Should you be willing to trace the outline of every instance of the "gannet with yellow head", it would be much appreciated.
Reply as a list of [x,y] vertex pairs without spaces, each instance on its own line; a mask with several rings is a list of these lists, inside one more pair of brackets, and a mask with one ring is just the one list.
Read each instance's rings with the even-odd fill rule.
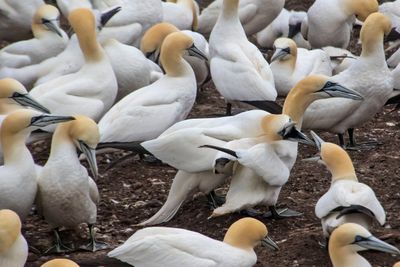
[[0,181],[2,185],[0,189],[0,209],[10,209],[16,212],[20,217],[23,222],[30,211],[36,195],[37,187],[35,165],[32,156],[25,143],[30,134],[33,130],[53,124],[75,119],[67,116],[58,116],[41,113],[37,111],[26,109],[20,109],[9,114],[3,121],[0,131],[0,138],[3,149],[4,161],[4,165],[0,167]]
[[21,222],[19,217],[14,211],[6,209],[2,209],[0,212],[0,266],[15,267],[24,267],[28,256],[28,247],[27,243],[25,239],[21,233]]
[[26,40],[10,44],[0,50],[0,67],[18,68],[39,63],[48,58],[55,56],[64,50],[68,41],[68,35],[60,28],[59,19],[60,14],[57,8],[51,5],[42,5],[37,10],[33,18],[32,25],[32,31],[34,35],[33,39]]
[[[160,210],[152,217],[140,225],[156,224],[170,220],[175,214],[183,202],[190,193],[196,190],[206,193],[210,192],[219,185],[232,173],[230,172],[214,174],[213,171],[217,155],[216,151],[199,147],[205,145],[224,147],[231,141],[244,144],[238,148],[246,149],[259,144],[264,145],[266,140],[261,138],[266,134],[267,127],[265,118],[269,113],[258,110],[253,110],[230,117],[203,119],[194,119],[183,121],[172,126],[156,139],[141,143],[143,147],[157,158],[179,170],[175,177],[166,202]],[[301,129],[302,116],[309,105],[317,99],[333,97],[348,97],[356,99],[361,99],[358,94],[335,83],[330,82],[327,76],[311,76],[299,82],[288,96],[284,106],[282,118],[290,119],[297,125],[297,129]],[[275,143],[273,151],[286,167],[290,171],[296,159],[297,153],[297,143],[280,141]],[[265,183],[262,178],[258,176],[253,172],[250,178],[246,175],[243,180],[249,181],[249,187],[239,191],[245,195],[252,195],[251,189],[253,184]],[[248,198],[244,196],[243,201],[238,200],[233,193],[232,198],[233,204],[226,208],[226,212],[248,205]],[[255,194],[251,199],[262,202],[274,203],[269,194]],[[279,180],[284,181],[284,176],[289,174],[283,170]],[[241,179],[242,172],[236,172],[238,184]],[[279,193],[281,187],[277,186],[274,191]],[[269,149],[264,156],[270,158]],[[296,130],[292,127],[287,127],[287,130]],[[270,187],[266,184],[262,189]],[[247,172],[248,168],[241,168]]]
[[332,180],[330,188],[318,201],[315,208],[315,213],[321,220],[324,238],[328,238],[334,229],[343,224],[349,222],[357,223],[367,229],[369,229],[375,220],[381,225],[385,225],[386,217],[385,211],[379,201],[376,197],[374,192],[368,185],[358,182],[357,176],[351,159],[345,150],[336,144],[325,142],[315,133],[311,131],[315,143],[320,152],[320,156],[315,159],[325,165],[332,175]]
[[268,235],[267,227],[260,221],[252,218],[242,218],[231,225],[225,235],[223,242],[212,239],[199,233],[178,228],[160,227],[150,227],[138,231],[133,235],[122,245],[107,254],[107,256],[115,258],[132,265],[140,267],[177,266],[181,265],[186,266],[239,266],[248,267],[253,266],[258,259],[253,249],[260,244],[267,246],[274,250],[278,250],[278,246],[275,243]]
[[387,243],[380,240],[374,236],[366,229],[360,225],[353,223],[346,223],[334,230],[329,241],[329,254],[333,267],[371,267],[371,265],[365,258],[358,254],[358,252],[368,250],[373,250],[399,255],[400,251],[395,247]]
[[38,205],[45,219],[55,231],[56,237],[56,244],[48,251],[54,251],[58,252],[69,249],[62,244],[58,234],[58,228],[63,226],[69,228],[74,228],[82,223],[88,223],[90,232],[90,243],[83,248],[93,251],[104,248],[104,244],[96,242],[94,237],[93,226],[96,221],[97,213],[97,206],[99,199],[99,195],[97,187],[93,180],[88,174],[86,168],[82,166],[76,152],[77,147],[87,158],[93,178],[97,178],[98,173],[95,152],[96,147],[100,139],[98,127],[96,123],[88,117],[75,115],[73,121],[60,124],[56,129],[54,133],[51,148],[50,155],[38,178]]
[[71,260],[67,259],[55,259],[47,262],[40,266],[43,267],[78,267],[80,266]]
[[[71,12],[68,19],[78,38],[80,47],[83,53],[85,60],[85,64],[78,72],[60,77],[35,87],[30,92],[34,98],[47,107],[52,113],[57,114],[72,115],[81,114],[89,117],[95,120],[99,120],[104,113],[111,107],[114,102],[117,92],[117,82],[111,65],[103,49],[96,39],[96,25],[94,16],[91,10],[83,8],[79,8]],[[55,128],[49,128],[52,132]]]

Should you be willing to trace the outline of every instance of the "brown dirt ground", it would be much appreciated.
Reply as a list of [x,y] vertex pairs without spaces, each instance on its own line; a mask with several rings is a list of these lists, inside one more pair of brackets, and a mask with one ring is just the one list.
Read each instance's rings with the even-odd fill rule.
[[[176,172],[173,168],[166,166],[155,166],[144,163],[136,158],[132,158],[109,170],[106,169],[110,161],[117,159],[122,153],[114,153],[98,157],[100,176],[97,182],[102,199],[98,211],[97,238],[108,243],[111,248],[118,246],[139,228],[132,226],[156,213],[165,200],[172,180]],[[269,227],[271,237],[280,245],[280,251],[276,252],[261,248],[257,248],[258,261],[257,266],[331,266],[327,252],[318,245],[321,235],[320,223],[314,214],[314,207],[319,197],[326,192],[330,184],[330,175],[324,168],[315,164],[305,163],[300,160],[316,153],[314,148],[300,145],[299,159],[292,171],[291,177],[280,195],[279,205],[288,206],[305,214],[299,218],[276,221],[259,218]],[[382,144],[371,151],[350,152],[356,168],[359,179],[373,188],[387,213],[387,223],[385,227],[376,226],[371,232],[389,242],[400,247],[399,195],[399,161],[400,125],[398,121],[399,112],[390,113],[390,108],[386,108],[382,112],[356,132],[360,140],[376,139]],[[219,218],[207,220],[211,212],[206,203],[204,196],[199,195],[187,201],[172,220],[164,226],[179,227],[199,232],[216,239],[222,239],[228,226],[242,216],[234,214]],[[29,243],[43,252],[53,239],[48,225],[36,215],[31,215],[22,229]],[[200,117],[224,112],[224,101],[215,90],[213,84],[208,84],[200,95],[190,117]],[[75,260],[82,266],[126,266],[121,263],[107,259],[106,250],[94,253],[78,252],[60,256]],[[388,254],[370,252],[362,254],[375,266],[392,266],[399,258],[395,258]],[[47,157],[49,142],[33,145],[32,150],[37,162],[44,163]],[[30,253],[27,266],[35,267],[46,261],[55,257],[55,255],[41,256]],[[63,238],[79,243],[87,239],[85,227],[76,235],[69,231],[63,232]],[[289,1],[286,7],[305,10],[312,1]],[[323,137],[330,141],[337,142],[336,137],[325,133]],[[351,47],[353,51],[359,51],[359,47],[353,43]],[[203,1],[202,6],[208,1]]]

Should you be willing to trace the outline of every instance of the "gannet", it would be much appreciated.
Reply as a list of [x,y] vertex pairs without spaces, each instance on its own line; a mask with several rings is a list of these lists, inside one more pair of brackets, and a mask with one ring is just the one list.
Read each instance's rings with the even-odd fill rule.
[[389,19],[380,13],[373,13],[366,19],[360,32],[362,44],[362,51],[361,55],[356,61],[352,63],[348,69],[331,78],[332,82],[337,82],[356,91],[364,97],[363,101],[356,101],[348,99],[326,99],[317,101],[311,105],[305,114],[303,127],[306,129],[323,130],[339,134],[340,140],[340,144],[344,146],[343,134],[349,129],[350,143],[350,147],[356,147],[353,134],[353,129],[361,125],[372,118],[376,113],[380,111],[393,92],[393,79],[391,73],[386,64],[383,43],[384,34],[389,32],[391,28],[391,24]]
[[333,46],[346,49],[349,43],[351,32],[356,18],[363,21],[372,13],[378,11],[378,0],[316,0],[308,10],[307,15],[307,20],[303,21],[302,32],[305,38],[313,48],[320,48],[326,46]]
[[[160,63],[159,60],[161,46],[166,36],[168,36],[170,33],[179,31],[180,30],[173,25],[168,23],[160,23],[155,25],[148,30],[143,37],[141,41],[141,50],[148,58],[152,60],[156,63]],[[200,89],[202,85],[209,80],[210,73],[209,70],[209,66],[207,61],[209,57],[209,46],[207,40],[200,34],[190,31],[186,30],[182,32],[192,37],[194,41],[194,45],[205,55],[207,59],[197,57],[186,54],[184,55],[184,59],[190,64],[195,74],[197,85]]]
[[275,40],[274,45],[275,51],[272,57],[270,66],[274,76],[275,86],[279,96],[286,96],[290,90],[292,88],[301,80],[308,75],[319,74],[330,76],[332,75],[332,69],[330,59],[327,53],[320,49],[310,50],[298,48],[295,42],[288,38],[279,38]]
[[384,225],[386,218],[385,212],[379,201],[376,197],[374,192],[369,186],[358,181],[351,159],[345,150],[333,143],[325,142],[317,135],[311,131],[313,137],[316,145],[320,152],[320,156],[315,159],[325,165],[332,175],[332,181],[330,189],[318,201],[315,208],[315,212],[317,216],[321,221],[324,237],[328,238],[334,229],[343,224],[349,222],[357,223],[368,230],[371,226],[374,220],[378,221],[380,225]]
[[[114,105],[104,116],[99,123],[101,143],[119,143],[126,143],[150,140],[157,137],[173,124],[186,118],[190,111],[194,103],[196,96],[196,81],[193,71],[190,66],[182,57],[184,53],[203,58],[206,57],[193,45],[193,39],[185,34],[178,31],[168,35],[162,45],[161,54],[161,63],[166,73],[161,79],[150,85],[133,92]],[[134,131],[128,130],[135,127]]]
[[[273,21],[279,14],[283,8],[285,1],[283,0],[240,0],[238,14],[241,23],[247,36],[255,34],[263,29]],[[209,35],[217,21],[221,10],[223,9],[223,0],[214,1],[202,11],[199,17],[199,24],[198,31],[204,35]]]
[[47,262],[40,266],[43,267],[78,267],[80,266],[71,260],[67,259],[55,259]]
[[210,36],[210,67],[211,75],[217,90],[224,97],[227,104],[227,115],[231,115],[231,105],[232,101],[255,102],[275,101],[277,94],[274,84],[274,78],[268,63],[256,46],[248,41],[238,15],[238,8],[239,0],[224,0],[220,15]]
[[3,10],[0,14],[0,39],[11,42],[27,39],[32,37],[31,26],[33,16],[36,11],[40,6],[45,4],[43,0],[28,0],[22,1],[4,0],[0,0],[0,10]]
[[173,2],[162,2],[163,14],[163,22],[172,24],[181,30],[197,30],[198,24],[198,17],[195,0],[178,0]]
[[[213,173],[217,152],[210,149],[198,148],[203,145],[210,145],[224,147],[228,141],[245,138],[256,138],[265,134],[265,127],[262,127],[262,121],[269,113],[258,110],[252,110],[231,117],[187,120],[177,123],[168,129],[156,139],[144,142],[140,145],[157,158],[179,170],[174,179],[167,199],[161,210],[140,225],[158,224],[169,220],[173,217],[188,195],[197,190],[208,194],[232,174],[231,164],[227,163],[227,171],[222,173]],[[308,105],[317,99],[331,97],[345,97],[360,98],[356,93],[331,82],[324,76],[310,76],[298,84],[296,88],[292,90],[287,99],[284,114],[289,116],[301,129],[301,117]],[[297,145],[292,142],[294,153],[290,164],[293,165],[297,154]],[[244,193],[252,194],[252,192],[245,189]],[[258,196],[261,202],[265,195]],[[249,204],[243,199],[243,205]],[[242,179],[251,179],[251,177],[245,177]]]
[[100,138],[97,124],[90,118],[83,116],[75,116],[75,120],[65,123],[59,125],[54,132],[51,147],[50,155],[46,163],[43,167],[38,178],[38,192],[37,201],[40,212],[54,230],[56,239],[54,246],[50,248],[47,252],[59,252],[71,250],[62,243],[58,233],[58,228],[63,226],[69,228],[74,228],[83,223],[87,223],[89,227],[90,243],[82,248],[93,251],[105,248],[105,244],[98,243],[95,239],[93,227],[96,221],[97,213],[97,205],[99,201],[99,193],[95,182],[89,177],[86,169],[80,162],[76,152],[77,147],[83,153],[88,160],[92,175],[96,179],[98,174],[95,152],[95,150]]
[[70,115],[81,114],[89,117],[95,120],[99,120],[104,113],[111,107],[117,94],[117,81],[110,63],[103,49],[96,39],[96,27],[93,13],[88,9],[76,9],[70,13],[69,18],[70,23],[78,37],[80,47],[83,53],[85,60],[85,64],[78,72],[60,77],[35,87],[29,92],[33,97],[48,108],[52,113],[57,114]]
[[51,5],[44,5],[39,7],[33,18],[32,25],[32,29],[34,37],[33,39],[13,43],[5,47],[0,50],[0,67],[4,67],[17,68],[38,63],[50,57],[52,57],[63,51],[68,41],[68,37],[64,31],[59,27],[59,13],[58,9]]
[[329,254],[333,267],[371,267],[371,265],[365,258],[358,254],[359,251],[374,250],[399,255],[400,251],[395,247],[387,243],[380,240],[371,234],[370,232],[360,225],[353,223],[346,223],[334,230],[329,241]]
[[37,189],[35,166],[32,156],[25,144],[27,138],[32,131],[45,126],[52,124],[70,120],[74,118],[63,116],[57,116],[45,114],[32,110],[25,109],[21,109],[10,114],[3,120],[0,131],[0,138],[3,149],[4,161],[4,165],[0,167],[0,180],[2,185],[0,195],[0,209],[4,208],[13,210],[18,214],[23,222],[28,215],[34,201]]
[[6,209],[1,209],[0,214],[0,266],[9,267],[24,267],[28,256],[28,247],[27,243],[25,239],[21,233],[21,222],[19,217],[14,211]]
[[225,235],[223,242],[212,239],[199,233],[179,228],[159,227],[150,227],[138,231],[133,235],[122,245],[107,254],[110,257],[116,258],[131,265],[139,267],[143,267],[180,266],[196,266],[200,267],[223,266],[249,267],[256,264],[257,258],[253,248],[261,243],[261,244],[277,251],[278,247],[275,243],[268,235],[268,231],[266,227],[262,222],[252,218],[242,218],[231,225]]

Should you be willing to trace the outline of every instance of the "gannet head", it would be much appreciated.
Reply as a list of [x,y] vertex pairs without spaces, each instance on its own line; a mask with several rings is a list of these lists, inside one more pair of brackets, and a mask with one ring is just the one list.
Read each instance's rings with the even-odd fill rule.
[[345,3],[345,7],[351,15],[352,14],[356,15],[357,19],[362,20],[360,21],[365,21],[368,16],[372,13],[378,11],[379,7],[378,1],[376,0],[347,0]]
[[329,253],[332,262],[334,266],[342,266],[341,263],[348,259],[343,258],[346,256],[345,251],[352,253],[356,253],[359,251],[369,250],[370,249],[398,255],[400,252],[397,248],[387,243],[382,241],[375,237],[367,230],[359,224],[351,223],[347,223],[340,226],[333,231],[330,237],[329,244]]
[[310,104],[316,100],[328,98],[333,97],[341,97],[356,100],[363,100],[362,96],[357,92],[351,89],[345,87],[335,82],[331,81],[328,76],[320,75],[310,75],[305,78],[297,83],[290,91],[286,98],[283,109],[283,114],[289,115],[295,122],[299,122],[301,119],[306,109]]
[[79,267],[79,265],[72,261],[68,259],[55,259],[47,262],[40,266],[43,267]]
[[253,250],[255,246],[259,245],[260,243],[271,248],[275,250],[279,249],[275,242],[268,237],[268,231],[266,226],[260,221],[256,219],[252,218],[242,218],[237,221],[231,225],[225,235],[223,242],[236,247],[247,250]]
[[181,63],[183,55],[187,53],[188,55],[200,58],[200,59],[207,60],[207,58],[194,44],[193,38],[181,32],[174,32],[167,36],[164,41],[161,48],[161,52],[160,59],[161,63],[165,70],[167,75],[174,76],[179,76],[183,72]]
[[2,209],[4,210],[0,210],[0,254],[2,254],[8,250],[9,250],[12,245],[14,244],[21,233],[21,222],[19,216],[13,211],[6,209]]
[[100,135],[97,123],[90,118],[85,116],[74,116],[75,120],[65,123],[59,126],[60,128],[65,129],[68,133],[71,139],[75,144],[78,149],[85,155],[88,161],[94,179],[97,179],[98,171],[96,157],[96,148],[98,143],[100,139]]
[[267,138],[269,142],[270,141],[288,140],[291,141],[304,143],[313,145],[314,143],[304,134],[297,129],[295,125],[297,124],[288,116],[283,114],[279,115],[274,115],[270,114],[272,115],[267,115],[263,118],[262,123],[262,127]]
[[41,5],[37,10],[33,17],[32,28],[32,30],[36,37],[36,34],[40,34],[36,29],[35,25],[39,25],[38,29],[42,30],[43,31],[51,31],[55,33],[61,37],[63,37],[59,22],[60,14],[59,10],[55,7],[51,5]]
[[316,145],[320,152],[320,157],[316,159],[320,163],[324,164],[331,173],[332,175],[332,181],[347,179],[348,180],[357,180],[357,178],[353,164],[351,159],[347,152],[341,147],[335,144],[328,142],[324,142],[315,132],[311,131],[311,134],[314,140],[315,145]]
[[11,78],[7,78],[3,79],[0,79],[0,99],[8,99],[13,102],[5,102],[8,103],[17,103],[25,107],[31,107],[45,113],[50,113],[50,111],[37,102],[37,101],[30,97],[25,87],[18,81]]
[[286,61],[291,59],[295,61],[297,57],[297,46],[295,42],[291,39],[287,38],[279,38],[274,41],[274,45],[275,51],[271,59],[271,62],[278,60],[281,61]]
[[144,55],[149,59],[158,64],[160,53],[161,47],[164,40],[168,35],[174,32],[178,32],[179,30],[177,27],[169,23],[158,23],[147,30],[142,38],[140,48]]
[[400,267],[400,262],[398,262],[394,264],[393,267]]

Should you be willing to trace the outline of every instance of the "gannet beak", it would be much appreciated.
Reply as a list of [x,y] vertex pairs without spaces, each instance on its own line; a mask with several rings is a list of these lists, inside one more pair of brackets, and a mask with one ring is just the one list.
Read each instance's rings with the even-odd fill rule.
[[392,28],[388,35],[385,38],[385,42],[395,41],[399,39],[400,39],[400,29],[396,28],[398,27],[393,27],[395,28]]
[[279,250],[279,248],[277,244],[268,236],[267,236],[261,241],[262,245],[263,246],[267,247],[275,251]]
[[339,84],[332,82],[328,81],[320,91],[324,92],[330,96],[333,97],[341,97],[356,100],[363,100],[363,97],[357,92],[351,89],[344,87]]
[[396,254],[399,255],[400,253],[399,249],[371,235],[371,236],[367,238],[360,236],[356,236],[356,240],[353,243],[366,249],[368,249],[380,251],[392,254]]
[[301,22],[294,24],[289,24],[289,27],[288,38],[292,38],[291,39],[301,31]]
[[312,137],[314,141],[315,146],[317,147],[320,152],[321,150],[322,145],[324,142],[324,140],[317,135],[314,131],[310,131]]
[[98,176],[98,170],[96,158],[96,149],[90,148],[85,142],[81,141],[79,141],[79,148],[86,157],[90,167],[92,175],[93,175],[93,179],[96,180]]
[[108,10],[107,10],[101,14],[101,20],[100,18],[101,26],[102,27],[104,27],[110,19],[122,9],[120,6],[115,6]]
[[58,123],[65,122],[73,120],[75,120],[75,118],[71,116],[58,116],[46,114],[41,115],[32,117],[30,126],[40,127],[44,127],[50,125]]
[[30,94],[23,94],[16,92],[10,97],[13,99],[13,100],[23,106],[35,108],[34,109],[41,111],[45,113],[50,113],[50,111],[46,108],[40,104],[35,100],[28,95]]
[[294,122],[288,122],[284,127],[278,134],[282,136],[283,140],[287,140],[291,141],[298,142],[310,145],[314,145],[314,142],[303,133],[297,130],[295,126],[297,124]]
[[202,52],[193,44],[188,50],[189,55],[192,56],[197,57],[206,61],[208,61],[208,59],[204,54],[203,52]]
[[58,28],[51,20],[43,19],[42,18],[42,23],[51,31],[55,33],[61,37],[62,37],[62,33],[61,32]]
[[276,48],[274,53],[271,58],[271,62],[282,59],[283,58],[290,54],[290,48],[286,47],[288,48]]

